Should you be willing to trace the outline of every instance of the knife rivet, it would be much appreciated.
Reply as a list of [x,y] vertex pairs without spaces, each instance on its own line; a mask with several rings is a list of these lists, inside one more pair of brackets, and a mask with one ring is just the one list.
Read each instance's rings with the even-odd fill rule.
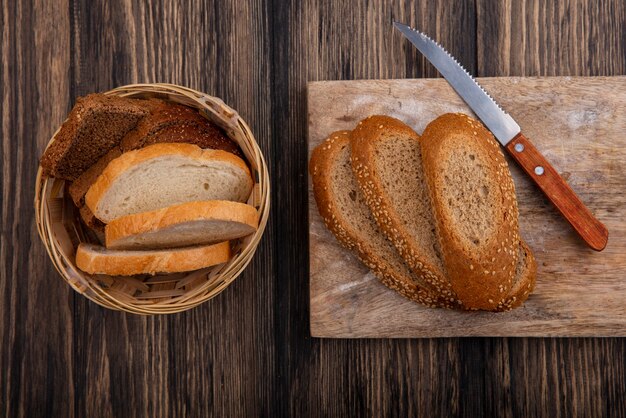
[[544,173],[544,168],[542,166],[539,166],[535,167],[534,171],[536,175],[543,175]]
[[524,145],[520,143],[516,143],[518,144],[515,144],[514,148],[516,152],[522,152],[524,149]]

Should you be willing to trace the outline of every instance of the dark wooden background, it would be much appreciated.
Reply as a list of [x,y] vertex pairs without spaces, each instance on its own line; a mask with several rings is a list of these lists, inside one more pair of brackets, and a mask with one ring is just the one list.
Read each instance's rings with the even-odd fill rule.
[[[147,6],[143,1],[35,0],[2,0],[0,93],[2,97],[0,275],[0,411],[7,416],[155,416],[267,416],[547,416],[626,416],[626,339],[570,339],[490,338],[399,340],[320,340],[309,337],[308,312],[306,82],[310,80],[374,78],[432,77],[437,74],[391,27],[392,18],[415,25],[439,40],[473,73],[482,76],[525,75],[626,75],[626,7],[623,0],[551,1],[536,0],[416,1],[330,1],[232,0],[195,2],[158,0]],[[75,294],[57,275],[37,235],[32,202],[38,156],[78,96],[133,82],[173,82],[217,95],[239,111],[250,124],[268,160],[273,180],[272,217],[258,253],[247,271],[219,297],[191,311],[166,317],[140,317],[106,310]]]

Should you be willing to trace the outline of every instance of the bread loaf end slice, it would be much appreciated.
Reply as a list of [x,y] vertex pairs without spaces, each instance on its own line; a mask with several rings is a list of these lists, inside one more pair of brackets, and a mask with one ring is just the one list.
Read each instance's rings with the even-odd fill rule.
[[514,184],[506,161],[494,137],[480,122],[462,114],[445,114],[432,121],[426,128],[422,137],[422,157],[425,174],[436,221],[436,228],[441,246],[441,253],[453,290],[468,309],[495,310],[500,302],[503,294],[508,294],[512,287],[519,258],[519,248],[518,211]]
[[342,245],[356,254],[359,258],[379,279],[383,284],[410,299],[430,307],[443,307],[450,308],[457,307],[449,298],[431,291],[429,286],[424,279],[412,273],[392,245],[379,230],[377,225],[370,212],[352,172],[350,160],[350,131],[339,131],[333,133],[313,151],[309,167],[318,209],[326,225]]

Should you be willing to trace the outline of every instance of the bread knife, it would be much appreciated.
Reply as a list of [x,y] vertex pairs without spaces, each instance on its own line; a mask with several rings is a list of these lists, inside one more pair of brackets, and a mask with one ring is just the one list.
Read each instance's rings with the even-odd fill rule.
[[606,246],[608,239],[608,230],[591,212],[582,202],[571,188],[539,151],[534,146],[530,140],[522,134],[520,127],[511,116],[502,109],[495,101],[475,80],[444,48],[424,34],[403,24],[394,21],[394,26],[429,60],[493,134],[513,158],[531,178],[589,246],[596,251],[602,251]]

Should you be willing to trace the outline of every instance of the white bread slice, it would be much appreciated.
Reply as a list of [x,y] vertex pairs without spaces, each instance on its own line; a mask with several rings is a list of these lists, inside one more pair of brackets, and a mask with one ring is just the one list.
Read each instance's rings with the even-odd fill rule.
[[462,305],[446,277],[445,268],[441,259],[438,239],[435,232],[435,224],[421,161],[420,137],[411,128],[395,118],[375,115],[362,120],[351,133],[352,169],[368,206],[380,228],[392,243],[416,276],[423,278],[437,294],[444,295],[460,307]]
[[432,291],[424,279],[413,274],[390,243],[380,231],[365,202],[351,169],[350,158],[350,131],[339,131],[332,134],[313,151],[309,169],[312,179],[315,199],[320,213],[326,225],[341,244],[356,254],[365,265],[369,267],[382,283],[406,297],[430,307],[457,307],[447,298]]
[[136,213],[145,212],[192,201],[213,200],[227,200],[243,202],[247,199],[254,184],[248,168],[242,159],[230,153],[220,150],[202,149],[195,145],[182,143],[160,143],[137,150],[128,152],[111,161],[88,191],[85,197],[86,204],[96,217],[106,223],[120,217]]
[[147,251],[125,251],[109,250],[104,247],[91,244],[81,243],[77,249],[76,258],[76,266],[89,274],[103,274],[116,276],[120,275],[125,276],[139,274],[169,273],[191,271],[223,263],[229,260],[231,254],[229,241],[205,246],[189,247],[174,249]]
[[145,249],[171,248],[212,243],[230,240],[243,237],[252,233],[257,230],[259,217],[257,210],[252,206],[243,203],[218,200],[211,201],[191,202],[160,209],[124,216],[111,221],[105,228],[106,247],[110,249],[138,250]]
[[506,160],[492,134],[479,122],[463,114],[445,114],[432,121],[426,128],[422,136],[422,153],[423,167],[433,209],[435,214],[437,234],[440,240],[442,257],[448,277],[454,290],[464,305],[471,309],[493,310],[497,308],[503,296],[509,293],[515,277],[519,254],[519,244],[518,211],[514,185]]

